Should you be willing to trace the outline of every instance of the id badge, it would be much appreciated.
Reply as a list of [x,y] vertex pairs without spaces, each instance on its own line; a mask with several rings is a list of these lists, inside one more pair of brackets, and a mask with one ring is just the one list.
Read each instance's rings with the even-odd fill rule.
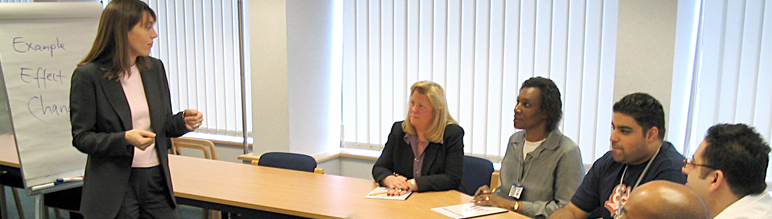
[[513,184],[510,190],[508,195],[513,198],[519,200],[524,189],[524,186],[520,185],[515,183],[516,184]]

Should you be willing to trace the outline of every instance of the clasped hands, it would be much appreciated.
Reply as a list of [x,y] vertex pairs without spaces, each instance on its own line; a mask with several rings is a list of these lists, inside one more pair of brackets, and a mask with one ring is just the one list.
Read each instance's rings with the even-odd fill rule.
[[[125,138],[129,144],[143,151],[155,142],[156,134],[152,132],[140,129],[132,129],[125,132]],[[203,114],[197,110],[191,109],[186,109],[183,114],[184,115],[183,119],[187,129],[192,131],[197,129],[201,124],[203,120]]]
[[382,180],[384,185],[389,188],[387,195],[390,196],[397,196],[407,194],[408,192],[417,190],[414,179],[408,179],[403,176],[395,174],[388,176]]

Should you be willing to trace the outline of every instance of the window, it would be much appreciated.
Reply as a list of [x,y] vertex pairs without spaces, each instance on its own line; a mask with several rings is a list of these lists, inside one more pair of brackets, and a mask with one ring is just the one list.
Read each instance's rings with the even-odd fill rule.
[[[171,92],[172,106],[174,110],[195,109],[204,112],[204,121],[198,132],[223,135],[242,136],[242,122],[241,83],[238,29],[238,5],[236,1],[178,1],[146,0],[157,15],[156,28],[158,35],[150,55],[161,59],[165,64]],[[251,121],[251,107],[247,107],[246,121]],[[250,90],[250,83],[246,83],[246,91]],[[251,132],[251,122],[247,127]]]
[[[684,153],[687,157],[693,154],[704,137],[709,127],[719,123],[743,123],[753,126],[768,142],[772,136],[772,63],[772,22],[772,5],[762,0],[734,1],[699,1],[697,8],[701,8],[698,19],[698,27],[696,46],[694,50],[693,72],[684,73],[692,75],[693,80],[684,81],[680,86],[691,88],[686,92],[689,97],[684,118],[680,122],[685,124],[674,130],[671,136],[680,136],[675,141],[681,141],[686,146]],[[766,182],[772,181],[772,169],[768,169]]]
[[409,87],[416,81],[429,80],[439,83],[446,91],[450,113],[465,130],[465,153],[485,157],[497,162],[504,156],[509,136],[515,132],[512,122],[516,96],[521,82],[533,76],[550,77],[558,86],[563,97],[564,117],[559,127],[561,131],[580,145],[585,163],[591,162],[607,151],[613,90],[617,7],[616,1],[508,1],[500,0],[462,1],[458,0],[442,1],[379,0],[368,1],[344,0],[343,7],[342,139],[344,147],[381,150],[394,121],[405,120]]

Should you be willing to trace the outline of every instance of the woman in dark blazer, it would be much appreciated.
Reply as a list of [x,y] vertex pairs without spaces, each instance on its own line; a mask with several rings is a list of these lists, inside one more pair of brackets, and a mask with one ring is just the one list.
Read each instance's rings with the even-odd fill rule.
[[73,145],[79,150],[88,155],[80,211],[87,218],[178,218],[168,166],[167,151],[170,145],[169,137],[177,137],[198,128],[202,121],[202,113],[189,109],[173,115],[171,111],[170,95],[164,67],[160,60],[148,56],[154,39],[158,36],[153,28],[156,16],[147,4],[138,0],[113,0],[103,11],[94,45],[87,56],[73,73],[70,98]]
[[389,195],[396,195],[405,194],[410,191],[437,191],[455,189],[459,188],[463,171],[463,141],[464,131],[450,115],[448,111],[444,91],[440,85],[429,81],[422,81],[414,84],[411,88],[411,94],[409,104],[409,110],[406,120],[394,123],[383,151],[372,170],[373,177],[380,184],[389,188]]

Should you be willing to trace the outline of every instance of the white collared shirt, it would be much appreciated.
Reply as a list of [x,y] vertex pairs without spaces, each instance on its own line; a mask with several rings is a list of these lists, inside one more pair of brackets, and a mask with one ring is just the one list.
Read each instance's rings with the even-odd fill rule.
[[772,197],[766,190],[760,194],[754,195],[747,195],[740,199],[723,210],[713,219],[772,219]]

